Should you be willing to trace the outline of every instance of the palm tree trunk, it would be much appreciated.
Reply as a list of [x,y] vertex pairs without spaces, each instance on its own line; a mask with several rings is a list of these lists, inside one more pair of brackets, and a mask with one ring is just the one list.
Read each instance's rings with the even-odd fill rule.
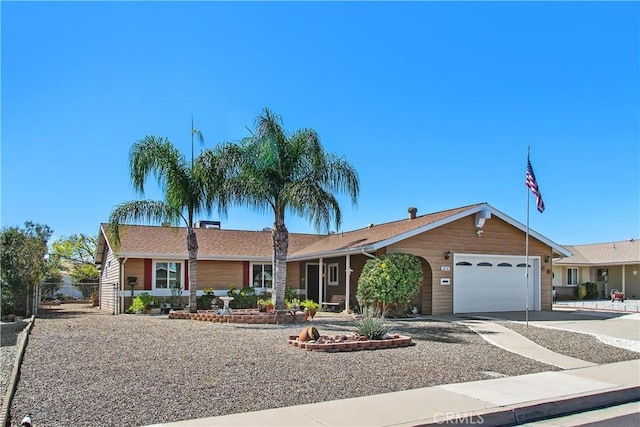
[[289,240],[288,231],[283,221],[277,221],[272,232],[273,246],[274,244],[275,266],[274,278],[275,288],[275,309],[285,309],[284,299],[286,283],[286,272]]
[[187,245],[189,258],[188,267],[189,291],[189,311],[193,313],[197,312],[197,264],[198,244],[195,232],[192,227],[188,227],[187,232]]

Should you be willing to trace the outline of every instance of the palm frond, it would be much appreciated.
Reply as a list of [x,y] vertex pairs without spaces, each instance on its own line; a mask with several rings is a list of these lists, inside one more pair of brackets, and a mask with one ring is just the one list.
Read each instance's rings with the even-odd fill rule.
[[120,226],[122,224],[143,222],[150,223],[162,223],[167,222],[175,226],[181,217],[186,222],[186,220],[179,210],[165,202],[148,200],[142,200],[140,201],[131,201],[120,204],[113,210],[109,218],[108,229],[109,236],[117,247],[121,243]]
[[287,186],[283,192],[283,198],[285,198],[288,206],[294,213],[306,219],[319,231],[329,231],[332,220],[338,230],[341,224],[341,212],[338,201],[333,194],[325,190],[318,182],[310,181],[298,181]]
[[155,176],[159,186],[165,190],[167,182],[173,180],[180,175],[187,174],[188,165],[184,157],[173,145],[170,141],[165,138],[150,136],[146,137],[134,143],[130,151],[130,176],[134,188],[143,195],[145,182],[149,175]]

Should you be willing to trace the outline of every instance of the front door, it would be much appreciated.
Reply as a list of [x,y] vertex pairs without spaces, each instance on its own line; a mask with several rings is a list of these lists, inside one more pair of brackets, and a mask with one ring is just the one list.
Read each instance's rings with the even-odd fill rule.
[[319,283],[318,279],[319,273],[319,264],[307,264],[306,278],[307,288],[307,298],[312,300],[320,304],[319,297]]

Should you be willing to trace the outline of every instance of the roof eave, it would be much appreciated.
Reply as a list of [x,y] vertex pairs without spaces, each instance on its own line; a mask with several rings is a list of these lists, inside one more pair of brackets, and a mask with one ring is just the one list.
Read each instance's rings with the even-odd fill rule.
[[292,255],[287,257],[287,261],[301,261],[313,259],[324,258],[331,258],[341,256],[360,254],[364,252],[371,252],[377,250],[371,245],[367,245],[365,246],[361,246],[345,249],[336,250],[330,251],[322,251],[313,253],[296,255]]
[[[562,246],[552,241],[539,233],[534,231],[529,228],[529,235],[544,243],[549,246],[558,254],[564,257],[568,257],[573,255],[572,253]],[[526,233],[527,229],[525,225],[487,204],[485,204],[492,212],[494,214],[504,221],[508,223]]]
[[[168,260],[183,260],[188,259],[188,254],[184,253],[163,254],[153,253],[122,252],[117,254],[116,257],[120,258],[141,259]],[[272,256],[253,256],[231,255],[219,255],[215,256],[198,256],[197,261],[257,261],[264,262],[272,260]]]

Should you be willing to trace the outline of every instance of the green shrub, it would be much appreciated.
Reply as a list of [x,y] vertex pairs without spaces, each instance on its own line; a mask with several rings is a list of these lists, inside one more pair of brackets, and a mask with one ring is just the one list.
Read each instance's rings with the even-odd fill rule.
[[586,294],[585,298],[588,299],[597,299],[598,297],[597,283],[586,282],[584,283],[586,290]]
[[577,295],[576,295],[578,300],[582,300],[586,298],[587,292],[586,285],[584,284],[582,284],[577,287]]
[[287,309],[298,309],[300,306],[301,302],[298,298],[294,298],[290,300],[285,300],[285,305]]
[[306,299],[300,303],[300,306],[303,307],[304,311],[306,312],[313,311],[317,312],[319,310],[320,306],[319,304],[314,301],[310,299]]
[[136,296],[135,296],[130,307],[129,306],[128,312],[135,313],[143,313],[149,310],[150,305],[151,307],[152,300],[155,304],[155,298],[148,293],[144,292]]
[[256,308],[258,305],[258,299],[267,296],[265,293],[257,293],[255,288],[249,287],[244,287],[240,290],[237,290],[232,283],[231,290],[227,292],[227,295],[234,298],[234,300],[230,302],[230,307],[234,309]]
[[285,287],[285,293],[284,298],[286,304],[287,301],[291,301],[295,299],[299,299],[299,295],[297,290],[291,287],[286,286],[288,287]]
[[384,338],[390,330],[390,328],[384,324],[384,314],[374,312],[370,309],[365,309],[362,318],[357,321],[356,333],[366,337],[370,340],[379,340]]
[[423,279],[423,274],[419,259],[415,256],[410,254],[394,253],[382,257],[368,260],[365,265],[358,281],[358,288],[356,296],[361,306],[366,307],[371,307],[380,312],[386,313],[389,305],[409,305],[417,294]]
[[212,289],[210,290],[206,289],[202,291],[205,293],[201,296],[196,297],[197,309],[199,310],[209,310],[211,309],[211,305],[214,299],[216,299]]

